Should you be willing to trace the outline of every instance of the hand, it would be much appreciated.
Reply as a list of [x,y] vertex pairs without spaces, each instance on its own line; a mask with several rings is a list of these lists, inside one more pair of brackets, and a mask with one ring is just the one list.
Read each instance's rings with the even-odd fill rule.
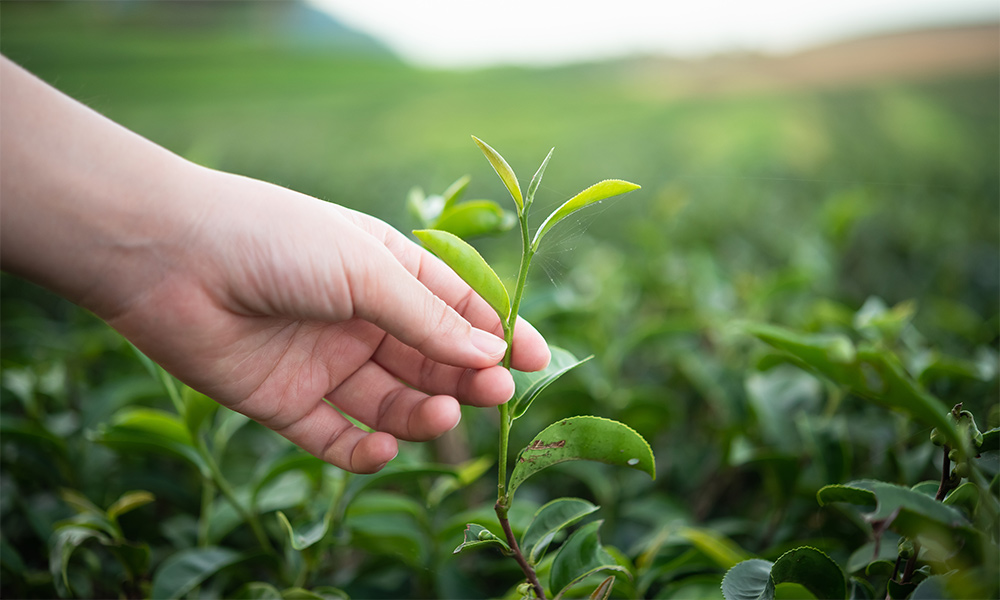
[[[108,322],[181,379],[225,405],[264,424],[315,455],[350,471],[376,472],[398,452],[395,438],[418,441],[432,439],[453,428],[460,418],[458,399],[473,406],[494,406],[510,399],[514,383],[505,369],[497,365],[504,353],[500,322],[493,310],[445,265],[392,228],[374,218],[260,182],[207,171],[201,175],[208,205],[179,255],[164,261],[172,265],[160,282]],[[542,337],[522,320],[514,338],[514,367],[528,371],[544,368],[550,357]],[[381,433],[368,434],[350,424],[339,409]]]
[[[0,193],[3,197],[0,242],[3,267],[45,286],[95,312],[182,381],[271,428],[318,457],[354,472],[375,472],[397,454],[396,439],[429,440],[456,426],[460,416],[458,400],[477,407],[504,403],[514,391],[509,373],[497,364],[504,352],[499,319],[480,297],[438,260],[377,219],[269,184],[198,167],[97,115],[3,59],[0,105],[4,127],[0,135]],[[542,337],[523,321],[514,333],[514,367],[523,370],[543,369],[550,357]],[[370,434],[353,426],[339,410],[377,430]]]

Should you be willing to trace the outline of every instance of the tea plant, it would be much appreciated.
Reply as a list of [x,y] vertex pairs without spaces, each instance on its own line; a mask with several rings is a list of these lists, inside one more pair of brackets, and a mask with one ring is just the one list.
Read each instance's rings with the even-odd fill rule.
[[[527,411],[547,385],[582,362],[565,350],[553,347],[551,364],[540,373],[514,373],[517,391],[512,399],[499,407],[498,488],[495,510],[503,537],[497,535],[481,524],[471,523],[466,526],[465,539],[454,552],[485,546],[496,548],[516,561],[527,579],[520,591],[524,597],[546,598],[546,589],[535,571],[546,557],[547,549],[557,534],[599,508],[580,498],[561,498],[548,503],[537,511],[518,542],[508,518],[515,492],[525,480],[550,466],[567,461],[590,460],[637,469],[655,477],[654,457],[648,443],[636,432],[620,422],[592,416],[573,416],[553,423],[534,436],[533,441],[520,451],[508,476],[508,446],[512,424]],[[498,313],[508,348],[501,364],[511,371],[514,332],[531,262],[547,233],[568,215],[608,198],[639,189],[638,185],[620,180],[605,180],[593,185],[566,201],[546,218],[531,237],[528,218],[537,191],[553,151],[545,157],[523,196],[516,175],[503,157],[485,142],[472,136],[504,184],[516,204],[521,243],[521,260],[513,290],[509,290],[481,255],[458,235],[439,229],[417,229],[414,234],[465,281]],[[601,545],[598,538],[599,522],[591,522],[574,532],[550,559],[548,589],[557,599],[590,575],[603,571],[625,571]],[[615,581],[612,575],[598,585],[593,597],[607,598]],[[452,207],[456,193],[447,191],[441,203],[445,211]]]
[[[815,494],[820,507],[838,510],[864,530],[870,540],[851,555],[844,567],[821,550],[808,546],[795,547],[773,561],[757,558],[741,561],[728,571],[721,585],[726,600],[749,598],[773,600],[780,584],[800,586],[817,598],[877,598],[896,599],[985,598],[1000,595],[1000,442],[1000,427],[980,432],[973,414],[960,403],[948,410],[942,402],[925,390],[920,380],[937,370],[976,371],[976,364],[965,364],[926,352],[912,355],[907,368],[890,346],[895,339],[913,332],[909,322],[913,309],[904,304],[891,310],[872,300],[856,316],[853,327],[862,339],[856,343],[845,334],[800,333],[768,325],[752,324],[745,329],[782,353],[774,359],[789,361],[816,374],[853,395],[906,414],[930,426],[929,442],[941,449],[940,478],[936,481],[923,481],[908,487],[871,478],[824,486]],[[910,375],[911,370],[921,375],[918,379]]]

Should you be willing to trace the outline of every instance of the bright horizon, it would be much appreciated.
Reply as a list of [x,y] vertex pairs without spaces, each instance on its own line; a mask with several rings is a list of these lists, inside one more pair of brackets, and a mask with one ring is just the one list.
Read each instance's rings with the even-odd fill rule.
[[544,65],[595,60],[641,54],[662,54],[687,57],[734,51],[785,52],[853,36],[905,28],[1000,20],[1000,4],[995,0],[848,0],[805,3],[782,0],[759,0],[752,2],[701,0],[697,3],[647,0],[615,0],[612,10],[597,10],[596,3],[581,9],[579,0],[505,0],[502,4],[457,0],[308,0],[310,4],[352,27],[373,35],[407,60],[420,65],[439,68],[472,68],[504,64]]

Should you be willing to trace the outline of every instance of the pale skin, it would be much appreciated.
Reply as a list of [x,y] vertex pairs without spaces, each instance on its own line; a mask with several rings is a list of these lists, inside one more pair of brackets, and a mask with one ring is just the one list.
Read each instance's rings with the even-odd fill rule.
[[[445,265],[390,226],[370,216],[280,187],[192,164],[65,96],[2,56],[0,74],[0,267],[48,288],[98,315],[181,381],[270,428],[321,459],[358,474],[376,472],[398,454],[397,440],[425,441],[436,438],[459,424],[461,403],[485,408],[506,402],[515,390],[509,372],[498,364],[505,351],[500,322],[493,310]],[[550,353],[541,335],[521,320],[514,334],[513,368],[530,372],[546,367]],[[374,429],[370,433],[351,424],[337,409]]]

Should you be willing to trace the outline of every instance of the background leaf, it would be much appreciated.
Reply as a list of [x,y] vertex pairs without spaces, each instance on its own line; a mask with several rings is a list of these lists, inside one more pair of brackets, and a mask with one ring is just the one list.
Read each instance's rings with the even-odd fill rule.
[[750,559],[739,563],[728,570],[722,582],[722,592],[725,600],[773,600],[775,593],[774,583],[771,578],[770,574],[773,563],[760,559]]
[[446,231],[464,239],[487,235],[492,235],[502,233],[512,228],[516,221],[516,216],[503,210],[502,206],[491,200],[470,200],[445,209],[431,227],[436,230]]
[[811,592],[817,599],[845,600],[847,593],[844,571],[825,553],[810,547],[799,547],[784,553],[772,566],[770,574],[775,584],[790,583],[800,584]]
[[243,554],[227,548],[219,547],[208,547],[183,550],[172,555],[161,564],[154,575],[150,595],[154,598],[170,600],[181,597],[219,571],[244,559]]

